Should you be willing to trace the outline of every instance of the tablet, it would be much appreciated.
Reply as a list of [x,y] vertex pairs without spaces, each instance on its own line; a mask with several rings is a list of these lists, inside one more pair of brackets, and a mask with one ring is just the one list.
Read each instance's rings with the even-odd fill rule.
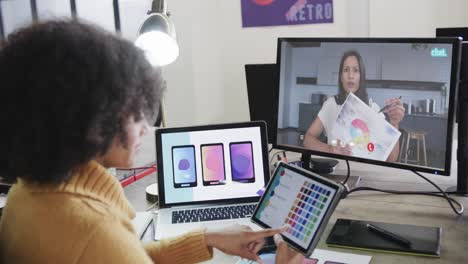
[[301,253],[307,256],[311,254],[319,240],[322,233],[325,228],[328,221],[339,201],[344,188],[340,185],[319,175],[298,167],[281,162],[278,166],[273,175],[251,218],[253,222],[265,228],[279,228],[286,224],[289,224],[288,230],[282,233],[284,241]]

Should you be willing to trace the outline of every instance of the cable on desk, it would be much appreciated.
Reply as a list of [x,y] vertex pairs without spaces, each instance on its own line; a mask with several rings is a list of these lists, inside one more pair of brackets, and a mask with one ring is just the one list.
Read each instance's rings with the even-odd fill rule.
[[346,161],[347,169],[347,175],[345,179],[341,184],[346,185],[346,184],[350,177],[350,167],[349,162],[348,160],[344,160]]
[[[453,198],[448,196],[446,192],[442,190],[439,186],[421,174],[415,171],[411,171],[416,174],[428,182],[436,188],[439,192],[421,191],[405,191],[387,190],[369,187],[357,187],[348,191],[344,197],[345,197],[354,192],[361,191],[374,191],[393,194],[404,195],[419,195],[432,196],[446,199],[453,211],[458,215],[463,214],[464,210],[464,206],[459,202]],[[454,205],[455,203],[461,210],[457,210]]]
[[341,197],[343,200],[349,194],[350,190],[347,184],[346,184],[350,177],[350,165],[348,160],[344,160],[346,161],[347,169],[347,173],[346,178],[342,181],[344,182],[338,182],[338,184],[340,184],[344,187],[345,191],[343,193]]
[[145,211],[148,211],[152,209],[158,205],[159,204],[158,200],[157,202],[153,203],[151,206],[147,207]]
[[[420,173],[416,171],[413,171],[414,173],[428,182],[441,192],[443,197],[446,199],[453,210],[457,215],[459,215],[463,214],[464,209],[462,204],[458,203],[459,202],[452,198],[449,198],[445,191],[444,191],[436,184],[426,177],[424,176]],[[460,211],[457,211],[452,202],[453,201],[458,204],[459,208],[460,206]]]

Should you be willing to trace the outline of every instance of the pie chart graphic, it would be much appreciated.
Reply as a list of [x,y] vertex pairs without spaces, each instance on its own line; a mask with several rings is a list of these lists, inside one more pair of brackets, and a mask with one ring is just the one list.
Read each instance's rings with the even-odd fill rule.
[[358,119],[354,119],[351,123],[350,130],[350,134],[352,139],[355,144],[367,144],[369,140],[370,133],[367,125],[363,120],[356,118]]

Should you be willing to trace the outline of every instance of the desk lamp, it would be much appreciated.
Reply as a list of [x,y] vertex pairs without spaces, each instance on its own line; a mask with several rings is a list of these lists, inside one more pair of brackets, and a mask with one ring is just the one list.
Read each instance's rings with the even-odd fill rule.
[[146,14],[150,15],[143,23],[139,30],[138,36],[135,42],[135,45],[143,50],[150,63],[154,66],[165,66],[175,61],[179,54],[179,47],[176,38],[175,28],[172,22],[169,18],[169,14],[167,11],[165,0],[153,0],[151,10]]
[[[169,18],[169,14],[167,11],[166,2],[163,0],[153,0],[151,10],[146,14],[150,15],[143,23],[139,30],[138,36],[135,42],[135,45],[143,50],[148,61],[154,66],[165,66],[175,61],[179,54],[179,47],[176,38],[176,33],[175,28],[172,22]],[[149,185],[146,189],[146,199],[151,202],[156,203],[158,199],[158,188],[157,183]],[[162,127],[166,126],[163,108],[163,100],[161,100],[161,105],[159,111],[160,121],[155,123],[161,123]]]

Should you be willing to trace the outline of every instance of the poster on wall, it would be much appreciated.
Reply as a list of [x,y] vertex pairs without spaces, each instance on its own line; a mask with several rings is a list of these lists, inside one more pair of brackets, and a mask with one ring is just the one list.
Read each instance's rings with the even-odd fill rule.
[[276,26],[283,25],[311,24],[326,23],[333,23],[333,0],[241,0],[242,26],[247,27]]

